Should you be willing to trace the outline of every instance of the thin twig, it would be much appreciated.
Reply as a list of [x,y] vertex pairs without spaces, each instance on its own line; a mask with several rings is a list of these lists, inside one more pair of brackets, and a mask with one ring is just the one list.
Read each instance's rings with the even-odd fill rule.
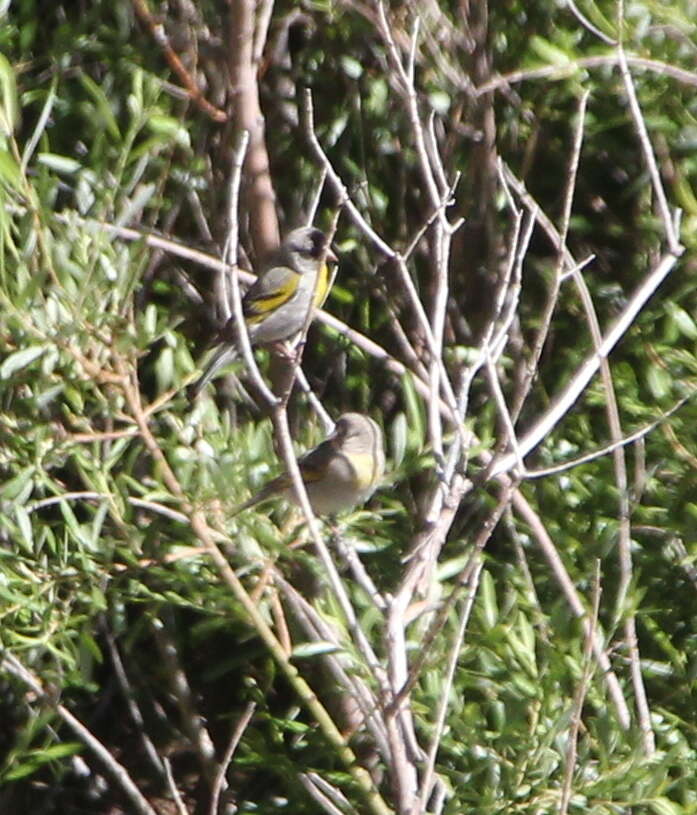
[[234,727],[228,744],[223,757],[219,764],[211,792],[211,800],[209,810],[209,815],[217,815],[220,795],[223,789],[227,771],[239,743],[256,709],[256,704],[253,700],[247,703],[242,714]]
[[590,625],[586,632],[583,659],[583,672],[574,699],[569,736],[565,759],[565,770],[559,810],[559,815],[566,815],[571,796],[573,777],[576,761],[578,737],[581,723],[583,706],[594,670],[595,663],[592,658],[593,644],[595,640],[598,623],[599,608],[601,591],[600,582],[600,561],[596,559],[592,596],[592,610],[590,618]]
[[447,598],[440,606],[428,629],[421,639],[420,648],[413,656],[407,677],[392,702],[392,706],[399,706],[413,689],[430,657],[434,642],[446,623],[454,605],[460,597],[462,591],[470,585],[470,578],[476,568],[481,554],[503,514],[509,506],[512,489],[511,482],[505,484],[495,506],[481,525],[477,536],[472,545],[472,553],[467,562],[457,577],[456,582]]
[[172,795],[178,815],[190,815],[183,801],[180,793],[176,785],[172,771],[170,760],[166,756],[163,759],[164,770],[168,786]]
[[604,446],[574,459],[544,468],[525,471],[525,479],[539,478],[558,474],[610,454],[619,446],[626,446],[644,438],[664,423],[697,394],[697,388],[681,399],[671,408],[656,419],[643,427],[613,443]]
[[[520,70],[497,77],[482,84],[474,90],[474,96],[481,96],[497,90],[505,90],[511,85],[526,81],[555,78],[564,79],[580,69],[589,68],[601,68],[619,64],[620,58],[616,51],[612,53],[570,60],[564,64],[545,65],[539,68]],[[692,86],[697,86],[697,73],[660,61],[632,55],[624,54],[627,64],[639,68],[655,72],[660,75],[668,76],[682,83]]]
[[[567,254],[566,245],[574,195],[576,186],[575,182],[583,140],[586,108],[590,90],[583,93],[579,102],[577,114],[578,119],[569,166],[565,191],[564,207],[557,251],[557,261],[555,265],[554,276],[544,304],[529,359],[526,364],[523,377],[518,387],[512,404],[511,413],[515,422],[519,416],[529,392],[534,378],[538,371],[538,367],[543,348],[548,336],[553,316],[557,303]],[[535,215],[539,208],[535,207]]]
[[[630,109],[644,157],[651,179],[653,189],[657,199],[659,211],[662,219],[669,251],[675,254],[680,254],[682,250],[674,225],[661,179],[660,174],[641,109],[637,98],[633,80],[627,62],[621,36],[617,48],[619,65],[627,94]],[[620,20],[620,33],[623,26],[623,20]]]
[[313,607],[280,573],[274,572],[274,583],[283,594],[285,600],[290,607],[296,620],[311,640],[320,640],[336,645],[337,652],[323,655],[324,662],[337,683],[357,705],[381,755],[386,763],[391,760],[384,721],[381,716],[377,697],[372,688],[356,674],[354,661],[342,647],[343,632],[320,615]]
[[457,417],[456,401],[451,383],[438,349],[438,345],[433,335],[431,325],[403,257],[380,237],[371,227],[350,198],[342,181],[324,152],[316,135],[314,127],[312,97],[310,91],[306,89],[305,97],[306,133],[311,146],[320,165],[326,168],[328,179],[339,199],[339,206],[345,206],[349,215],[359,229],[375,244],[378,249],[395,263],[408,297],[428,345],[429,351],[439,367],[443,397],[451,412],[451,419],[456,430],[464,436],[464,431]]
[[578,8],[573,0],[567,0],[567,5],[574,15],[585,28],[601,40],[608,45],[615,45],[616,41],[608,36],[593,24]]
[[[574,615],[582,621],[585,636],[590,636],[591,626],[586,610],[543,522],[520,491],[516,490],[513,494],[513,503],[516,511],[528,525],[550,566],[553,574]],[[602,643],[600,636],[596,633],[592,639],[595,658],[601,670],[605,684],[615,707],[619,723],[623,729],[628,729],[631,722],[629,709],[621,688]]]
[[355,811],[350,803],[338,789],[323,779],[317,773],[311,772],[299,774],[298,778],[309,794],[329,815],[346,815],[347,812]]
[[204,719],[198,713],[188,679],[180,663],[177,648],[164,621],[160,619],[153,619],[151,630],[160,655],[167,680],[181,717],[182,727],[188,738],[199,761],[204,774],[209,784],[212,785],[216,776],[216,766],[215,749],[210,735],[204,724]]
[[145,754],[156,772],[160,775],[166,774],[166,768],[146,730],[143,716],[138,705],[130,682],[122,661],[120,653],[112,632],[107,624],[103,626],[109,651],[117,680],[122,692],[128,711],[135,726],[135,730],[142,743]]
[[427,812],[428,801],[432,793],[436,759],[445,725],[445,721],[450,702],[450,696],[460,652],[476,595],[483,562],[482,558],[477,557],[474,567],[468,581],[468,594],[458,616],[459,620],[458,627],[452,642],[448,663],[441,691],[441,696],[427,757],[426,766],[420,781],[421,791],[419,805],[415,802],[412,811],[412,815],[420,815]]
[[225,112],[217,108],[206,100],[201,90],[172,47],[162,24],[157,22],[150,11],[146,0],[132,0],[133,7],[137,15],[148,29],[156,42],[162,50],[171,69],[180,79],[184,85],[188,95],[197,107],[205,113],[214,121],[221,123],[227,121],[228,117]]
[[228,233],[225,246],[224,260],[230,272],[230,281],[233,320],[237,343],[237,347],[241,350],[244,361],[251,378],[259,392],[270,407],[276,403],[277,399],[265,382],[256,363],[249,336],[248,329],[243,313],[239,283],[239,272],[237,263],[238,223],[237,211],[242,168],[249,141],[249,132],[242,130],[235,151],[229,187]]

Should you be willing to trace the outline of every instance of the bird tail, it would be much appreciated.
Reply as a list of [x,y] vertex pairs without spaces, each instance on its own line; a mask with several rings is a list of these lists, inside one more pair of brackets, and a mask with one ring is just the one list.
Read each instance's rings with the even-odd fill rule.
[[237,357],[237,350],[234,345],[225,343],[216,350],[203,373],[195,383],[190,387],[188,395],[190,400],[194,401],[205,387],[212,379],[219,369],[232,362]]
[[237,505],[226,515],[229,520],[242,512],[266,500],[274,495],[278,490],[280,479],[275,478],[247,500]]

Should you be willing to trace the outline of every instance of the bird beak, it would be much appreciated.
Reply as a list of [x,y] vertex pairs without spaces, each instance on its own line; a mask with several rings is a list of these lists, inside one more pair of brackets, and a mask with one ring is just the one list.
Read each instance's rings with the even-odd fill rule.
[[325,258],[325,262],[331,264],[338,264],[338,258],[329,245],[326,250]]

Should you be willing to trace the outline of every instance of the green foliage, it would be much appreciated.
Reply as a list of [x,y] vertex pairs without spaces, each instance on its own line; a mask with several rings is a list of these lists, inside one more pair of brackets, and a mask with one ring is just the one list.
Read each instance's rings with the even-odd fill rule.
[[[0,11],[0,645],[42,682],[44,699],[3,668],[0,707],[8,724],[0,738],[0,811],[114,811],[121,793],[80,777],[77,757],[104,771],[57,713],[56,701],[78,716],[152,797],[170,794],[161,773],[144,759],[144,733],[169,757],[188,808],[203,807],[208,786],[172,677],[180,667],[220,757],[248,702],[257,705],[227,774],[241,812],[317,812],[299,774],[317,771],[364,811],[363,795],[205,553],[187,518],[187,503],[227,534],[226,557],[248,591],[267,580],[270,562],[342,639],[340,649],[320,632],[313,640],[286,609],[290,660],[342,726],[362,764],[376,763],[379,792],[395,807],[389,769],[343,718],[344,689],[322,659],[338,653],[349,676],[373,680],[315,556],[280,502],[231,518],[232,508],[279,470],[270,422],[223,387],[190,409],[183,387],[216,327],[212,269],[146,245],[151,230],[218,257],[225,234],[230,132],[171,89],[179,81],[129,4],[22,2]],[[611,454],[521,485],[589,608],[597,559],[603,575],[598,626],[607,645],[617,645],[627,616],[634,613],[657,752],[647,760],[636,718],[623,730],[599,668],[587,658],[584,633],[525,523],[505,515],[485,549],[485,564],[450,686],[445,679],[464,605],[456,601],[427,651],[411,696],[417,736],[429,746],[441,702],[449,702],[435,768],[447,792],[443,813],[556,812],[567,768],[575,695],[587,669],[592,673],[582,708],[569,813],[697,813],[695,560],[697,555],[694,254],[697,217],[694,72],[695,28],[688,3],[626,2],[622,34],[634,80],[670,202],[682,207],[685,254],[611,355],[612,377],[625,436],[663,418],[641,441],[627,447],[633,574],[625,597],[618,559],[618,486]],[[444,358],[450,372],[475,358],[513,231],[504,196],[483,149],[488,138],[552,220],[559,221],[579,96],[591,91],[568,242],[576,258],[596,255],[583,274],[603,328],[609,326],[663,250],[663,232],[611,46],[603,43],[562,3],[492,3],[483,39],[476,9],[465,27],[459,4],[441,2],[438,15],[423,11],[415,60],[419,110],[432,124],[454,199],[447,217],[465,217],[451,257]],[[318,174],[303,132],[299,88],[312,88],[318,137],[368,224],[402,252],[432,215],[408,113],[373,18],[351,5],[276,3],[270,33],[284,55],[265,61],[260,90],[279,216],[284,228],[299,221],[314,197]],[[332,417],[350,408],[381,418],[391,462],[385,485],[373,502],[342,520],[341,540],[357,552],[370,580],[388,597],[407,568],[402,559],[428,516],[427,500],[444,465],[430,447],[428,400],[413,369],[401,374],[330,326],[312,326],[302,366]],[[395,323],[430,365],[423,333],[396,271],[351,220],[342,216],[335,240],[343,263],[326,309],[409,366]],[[521,437],[575,373],[593,345],[569,278],[561,290],[532,390],[516,427]],[[454,592],[499,487],[477,482],[456,513],[425,612],[416,608],[406,647],[410,660],[424,649],[432,612]],[[157,6],[177,47],[199,60],[193,73],[214,105],[227,105],[224,4],[203,2],[189,20],[168,3]],[[538,229],[526,258],[512,342],[499,366],[503,394],[511,404],[553,277],[557,253]],[[595,379],[575,407],[525,460],[530,470],[558,465],[608,444],[607,391]],[[475,479],[506,434],[482,372],[474,379],[465,426],[478,437],[461,469]],[[383,664],[390,651],[381,613],[363,587],[342,572],[357,621]],[[428,235],[417,242],[407,266],[428,314],[434,309],[433,252]],[[302,452],[323,437],[305,398],[295,392],[289,409],[296,448]],[[186,497],[178,496],[138,425],[124,382],[135,373],[152,436]],[[615,4],[587,1],[577,7],[607,38],[618,34]],[[393,3],[389,10],[400,48],[409,43],[413,8]],[[635,704],[625,651],[610,655],[631,708]],[[261,592],[256,604],[266,622],[281,629],[279,602]],[[483,96],[466,91],[515,70],[527,74]],[[336,202],[323,193],[319,221]],[[123,659],[128,683],[117,673],[115,653]]]

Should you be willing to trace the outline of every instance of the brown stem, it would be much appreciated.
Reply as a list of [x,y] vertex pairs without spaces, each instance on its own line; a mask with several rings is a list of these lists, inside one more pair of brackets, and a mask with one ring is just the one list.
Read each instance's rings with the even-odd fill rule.
[[194,104],[214,121],[224,123],[228,118],[227,114],[207,101],[195,80],[183,64],[179,57],[172,47],[166,34],[163,25],[156,20],[151,13],[146,0],[132,0],[133,6],[137,16],[150,32],[154,39],[160,47],[172,71],[178,76]]
[[279,245],[279,232],[275,206],[276,198],[270,175],[269,162],[265,141],[265,122],[260,106],[257,77],[257,67],[254,60],[255,0],[235,0],[230,2],[229,34],[230,54],[229,63],[232,107],[231,116],[237,131],[247,130],[250,138],[244,166],[246,172],[245,209],[249,216],[250,235],[258,258],[264,255]]

